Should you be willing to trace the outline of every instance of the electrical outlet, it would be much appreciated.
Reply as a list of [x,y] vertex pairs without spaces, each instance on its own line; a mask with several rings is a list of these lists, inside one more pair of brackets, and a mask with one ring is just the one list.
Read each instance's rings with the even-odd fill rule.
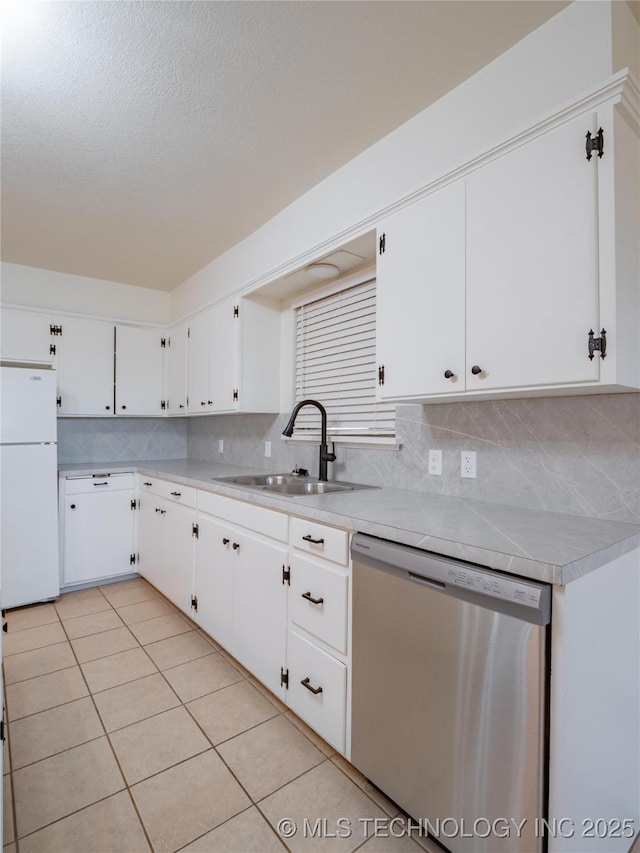
[[461,451],[461,478],[476,478],[476,452],[472,451]]
[[270,459],[271,455],[271,441],[265,441],[265,457]]
[[219,439],[218,442],[218,452],[223,455],[224,449],[224,443],[223,439]]
[[428,470],[430,475],[442,476],[442,450],[430,449],[428,459]]

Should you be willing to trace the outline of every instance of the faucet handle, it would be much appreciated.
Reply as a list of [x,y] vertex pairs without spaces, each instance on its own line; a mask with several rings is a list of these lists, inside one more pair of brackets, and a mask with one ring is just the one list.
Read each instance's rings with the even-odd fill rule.
[[292,472],[293,475],[300,476],[308,476],[309,472],[308,473],[308,469],[300,468],[296,465],[293,471]]

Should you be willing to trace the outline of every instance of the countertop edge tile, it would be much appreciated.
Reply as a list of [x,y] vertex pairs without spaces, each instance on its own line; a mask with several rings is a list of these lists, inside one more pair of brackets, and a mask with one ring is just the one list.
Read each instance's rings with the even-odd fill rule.
[[312,520],[380,537],[534,580],[564,586],[640,545],[640,527],[633,524],[517,507],[393,488],[372,488],[353,492],[301,497],[276,496],[244,487],[215,482],[213,478],[265,472],[241,466],[183,458],[166,460],[131,460],[123,462],[73,463],[59,465],[60,474],[87,475],[110,472],[117,473],[130,471],[170,481]]

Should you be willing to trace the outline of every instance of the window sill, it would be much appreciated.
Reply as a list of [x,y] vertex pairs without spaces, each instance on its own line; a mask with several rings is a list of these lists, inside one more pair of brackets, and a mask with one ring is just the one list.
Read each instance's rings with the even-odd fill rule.
[[[379,449],[396,451],[401,449],[401,445],[397,437],[377,436],[336,436],[328,435],[328,443],[341,447],[355,449]],[[301,445],[318,446],[320,442],[320,435],[315,437],[309,436],[294,436],[290,438],[283,436],[280,438],[288,444],[297,445]]]

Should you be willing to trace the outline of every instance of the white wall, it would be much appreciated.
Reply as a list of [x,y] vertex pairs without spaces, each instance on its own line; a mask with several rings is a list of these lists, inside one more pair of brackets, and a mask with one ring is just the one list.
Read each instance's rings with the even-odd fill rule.
[[2,304],[85,314],[100,317],[157,324],[168,324],[170,303],[169,294],[156,290],[3,262],[1,266],[0,300]]
[[611,4],[602,0],[574,3],[460,86],[352,160],[271,219],[266,224],[191,277],[171,292],[171,316],[174,321],[227,294],[260,285],[321,255],[374,225],[378,216],[390,206],[477,156],[605,80],[613,72]]

